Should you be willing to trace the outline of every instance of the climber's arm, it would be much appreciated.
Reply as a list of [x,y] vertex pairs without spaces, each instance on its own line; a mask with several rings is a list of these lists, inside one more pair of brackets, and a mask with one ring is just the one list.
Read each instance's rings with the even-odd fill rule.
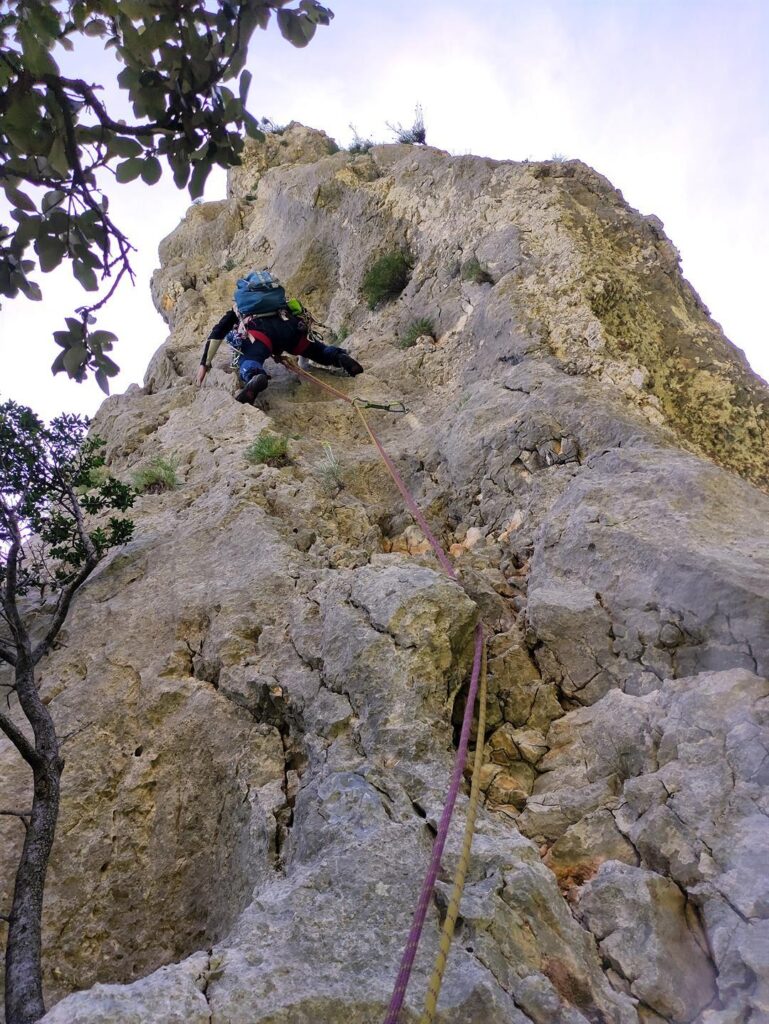
[[229,310],[214,327],[206,340],[196,380],[199,385],[203,382],[208,371],[211,367],[215,356],[222,341],[228,332],[237,325],[237,317],[233,310]]

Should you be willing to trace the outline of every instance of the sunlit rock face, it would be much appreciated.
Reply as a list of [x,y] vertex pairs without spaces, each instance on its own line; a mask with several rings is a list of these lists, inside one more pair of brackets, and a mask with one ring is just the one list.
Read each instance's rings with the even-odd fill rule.
[[[657,219],[637,215],[603,177],[581,163],[511,163],[399,145],[349,155],[320,132],[294,125],[249,148],[220,203],[196,204],[162,246],[152,294],[172,333],[150,362],[144,387],[107,400],[95,420],[113,472],[124,478],[157,454],[175,462],[179,487],[138,498],[135,540],[109,558],[76,601],[62,645],[44,665],[43,684],[65,745],[64,799],[45,910],[48,1023],[370,1024],[383,1018],[445,794],[479,617],[487,630],[490,687],[481,809],[471,867],[441,999],[439,1020],[456,1024],[685,1024],[752,1024],[769,1016],[769,682],[768,393],[680,275],[676,253]],[[447,579],[416,529],[353,409],[277,366],[260,408],[238,405],[225,351],[201,389],[192,384],[204,338],[230,302],[236,277],[268,265],[367,369],[355,381],[318,371],[338,389],[376,403],[403,401],[406,414],[367,414],[456,566],[463,586]],[[403,1017],[417,1020],[461,841],[461,820],[453,827]],[[410,254],[411,279],[400,295],[370,311],[360,289],[374,259],[397,248]],[[246,451],[265,428],[288,438],[288,464],[275,467],[247,460]],[[3,747],[2,806],[22,805],[26,774]],[[20,839],[18,820],[0,819],[5,903]],[[433,334],[401,347],[418,318],[431,319]]]

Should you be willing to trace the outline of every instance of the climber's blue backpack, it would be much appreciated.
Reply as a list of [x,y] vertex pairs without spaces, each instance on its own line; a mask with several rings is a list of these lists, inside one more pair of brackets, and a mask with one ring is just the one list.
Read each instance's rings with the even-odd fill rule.
[[267,270],[253,272],[237,281],[234,297],[234,302],[238,312],[242,317],[251,316],[269,315],[286,306],[287,301],[285,291],[278,280]]

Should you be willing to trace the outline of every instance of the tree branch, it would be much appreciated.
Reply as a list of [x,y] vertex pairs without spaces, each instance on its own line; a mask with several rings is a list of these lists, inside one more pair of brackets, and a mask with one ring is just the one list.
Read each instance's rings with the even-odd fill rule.
[[63,587],[50,625],[44,637],[32,651],[31,660],[33,665],[38,663],[45,654],[49,651],[67,616],[72,599],[77,591],[86,580],[98,563],[98,558],[92,562],[88,560],[76,577]]
[[[72,180],[82,201],[100,216],[107,232],[107,236],[112,235],[118,243],[123,259],[126,255],[122,244],[129,245],[128,241],[96,202],[93,197],[80,160],[79,149],[75,132],[75,121],[69,101],[63,91],[67,86],[67,80],[62,80],[53,75],[48,75],[43,77],[48,89],[56,98],[64,121],[66,154],[73,172]],[[108,257],[108,247],[104,254],[105,269]]]
[[19,554],[22,549],[22,538],[18,520],[12,508],[0,497],[0,505],[2,509],[3,521],[11,536],[12,540],[7,553],[4,585],[0,596],[5,618],[11,631],[13,640],[17,648],[17,652],[23,645],[26,633],[16,605],[16,597],[18,582],[18,566]]
[[69,480],[62,476],[62,483],[71,502],[71,507],[80,541],[86,553],[86,565],[90,566],[89,572],[98,563],[99,556],[86,527],[82,509],[74,490]]
[[31,817],[31,811],[5,810],[0,810],[0,816],[9,816],[18,817],[22,822],[25,828],[25,831],[28,831]]
[[31,743],[11,719],[7,717],[4,713],[0,712],[0,728],[16,747],[19,752],[24,759],[33,769],[38,768],[42,765],[42,760]]
[[160,121],[152,122],[146,125],[127,125],[113,120],[109,115],[100,100],[96,97],[94,87],[88,85],[84,80],[60,78],[54,75],[42,75],[38,80],[48,86],[59,85],[80,95],[94,112],[101,126],[121,135],[153,135],[170,128],[170,124]]
[[[103,298],[93,305],[78,307],[76,312],[83,317],[100,309],[112,296],[116,290],[124,274],[128,273],[133,282],[135,279],[134,272],[126,256],[110,289]],[[120,262],[120,258],[112,263]]]
[[4,661],[11,666],[16,666],[16,655],[2,644],[0,642],[0,660]]

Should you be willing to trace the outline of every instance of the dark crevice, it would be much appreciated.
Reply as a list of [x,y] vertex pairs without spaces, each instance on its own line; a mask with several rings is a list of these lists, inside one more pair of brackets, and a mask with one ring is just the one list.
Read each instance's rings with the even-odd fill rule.
[[417,815],[423,819],[427,820],[427,812],[419,803],[412,799],[411,802],[412,807]]
[[207,949],[207,961],[203,969],[202,976],[202,983],[200,990],[207,1004],[208,1010],[208,1024],[213,1024],[213,1009],[210,1002],[208,992],[209,986],[212,980],[212,962],[213,948]]

